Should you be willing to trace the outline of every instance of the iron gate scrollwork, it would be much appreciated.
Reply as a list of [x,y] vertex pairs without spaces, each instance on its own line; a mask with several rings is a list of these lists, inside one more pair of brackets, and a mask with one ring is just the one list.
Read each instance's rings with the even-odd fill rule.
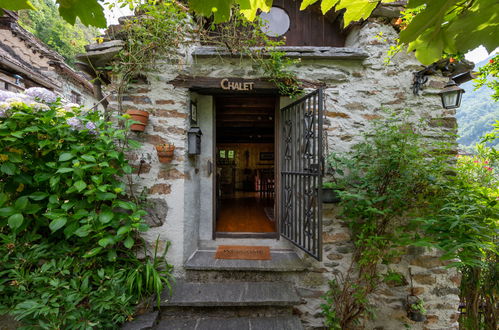
[[297,246],[318,260],[322,259],[322,222],[321,195],[323,160],[322,148],[323,112],[323,92],[320,88],[291,104],[281,109],[281,117],[280,126],[282,145],[280,154],[281,206],[280,234]]

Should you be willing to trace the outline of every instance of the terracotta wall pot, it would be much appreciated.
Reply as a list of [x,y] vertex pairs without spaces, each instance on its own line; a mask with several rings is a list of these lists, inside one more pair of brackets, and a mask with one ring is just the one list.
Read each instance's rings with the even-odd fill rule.
[[156,146],[157,154],[158,154],[158,158],[161,163],[169,163],[173,160],[174,154],[175,146],[171,144],[167,144],[163,145],[160,145]]
[[141,123],[136,123],[131,125],[130,129],[133,131],[138,132],[143,132],[148,122],[149,114],[147,111],[139,110],[129,110],[125,113],[129,115],[130,115],[132,120],[140,122]]

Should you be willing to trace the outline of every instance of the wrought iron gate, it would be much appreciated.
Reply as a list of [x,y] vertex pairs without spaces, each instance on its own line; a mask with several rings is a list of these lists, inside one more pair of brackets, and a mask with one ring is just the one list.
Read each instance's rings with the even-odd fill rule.
[[323,164],[322,143],[323,117],[323,92],[320,88],[291,104],[281,109],[280,131],[281,137],[280,160],[280,185],[281,209],[280,234],[297,246],[318,260],[322,259],[322,224],[321,193]]

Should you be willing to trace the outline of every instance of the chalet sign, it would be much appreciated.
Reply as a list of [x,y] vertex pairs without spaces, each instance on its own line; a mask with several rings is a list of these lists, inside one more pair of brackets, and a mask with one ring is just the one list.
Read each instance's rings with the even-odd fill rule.
[[227,78],[225,78],[220,81],[220,87],[224,90],[246,91],[250,91],[253,90],[254,86],[254,82],[250,82],[232,81]]

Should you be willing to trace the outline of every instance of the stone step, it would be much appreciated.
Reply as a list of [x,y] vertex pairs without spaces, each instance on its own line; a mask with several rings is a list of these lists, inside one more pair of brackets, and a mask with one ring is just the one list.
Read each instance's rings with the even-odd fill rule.
[[201,330],[274,330],[302,330],[303,328],[299,318],[295,316],[288,316],[284,317],[264,317],[252,318],[248,317],[234,318],[182,318],[164,319],[155,327],[152,329],[161,330],[175,330],[182,329],[188,330],[192,329]]
[[300,303],[300,299],[297,294],[295,289],[291,283],[285,282],[241,282],[197,283],[179,281],[173,285],[171,297],[167,290],[162,294],[161,301],[161,307],[180,306],[214,307],[231,306],[292,306]]
[[188,259],[184,265],[186,270],[218,271],[246,271],[269,272],[289,272],[304,271],[306,266],[295,252],[291,250],[271,250],[271,260],[247,260],[225,259],[215,259],[216,249],[204,249],[202,250],[198,250]]

